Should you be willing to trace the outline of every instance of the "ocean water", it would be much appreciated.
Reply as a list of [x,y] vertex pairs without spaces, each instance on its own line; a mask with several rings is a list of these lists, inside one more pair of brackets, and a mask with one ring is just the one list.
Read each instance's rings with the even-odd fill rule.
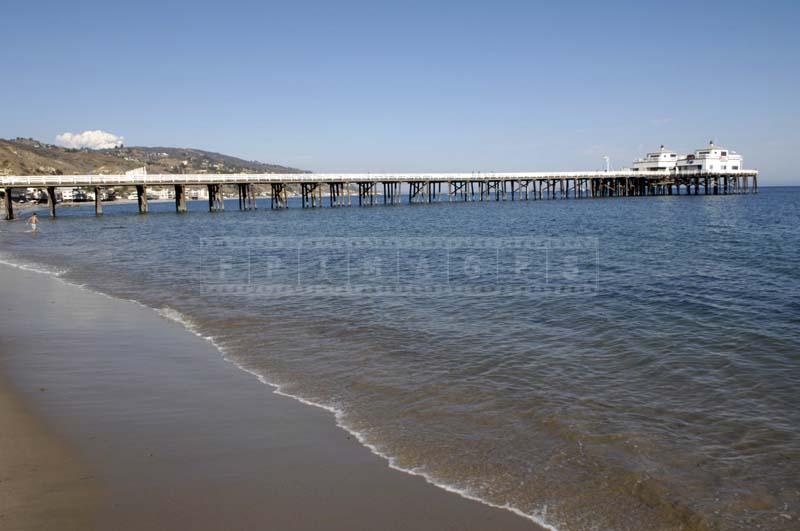
[[339,423],[397,468],[422,475],[444,487],[523,514],[555,529],[798,529],[800,517],[800,188],[763,188],[759,195],[627,198],[591,200],[465,203],[358,208],[271,211],[237,212],[234,200],[223,214],[208,214],[204,202],[191,203],[189,215],[176,215],[171,204],[152,204],[148,216],[136,215],[135,206],[106,204],[104,217],[94,218],[91,207],[60,209],[58,220],[44,218],[36,235],[20,222],[0,224],[0,260],[59,273],[64,280],[116,297],[140,301],[215,342],[228,359],[289,395],[333,411]]

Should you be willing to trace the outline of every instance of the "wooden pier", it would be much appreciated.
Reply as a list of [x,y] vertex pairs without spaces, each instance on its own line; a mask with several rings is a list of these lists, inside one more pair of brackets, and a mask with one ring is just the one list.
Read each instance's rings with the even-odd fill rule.
[[0,187],[4,192],[4,213],[7,220],[15,219],[11,196],[13,189],[44,189],[48,198],[50,215],[56,216],[56,187],[94,189],[96,215],[102,215],[101,192],[106,187],[136,187],[139,214],[148,213],[147,187],[174,186],[176,213],[187,212],[187,186],[207,187],[209,212],[224,212],[224,187],[238,189],[239,210],[255,210],[257,206],[255,186],[260,185],[270,190],[270,209],[288,208],[290,192],[298,194],[302,208],[314,208],[326,206],[323,197],[327,196],[328,207],[385,205],[464,201],[525,201],[680,195],[717,195],[758,193],[758,172],[754,170],[732,170],[721,172],[642,172],[620,171],[529,173],[336,174],[223,174],[24,176],[0,176]]

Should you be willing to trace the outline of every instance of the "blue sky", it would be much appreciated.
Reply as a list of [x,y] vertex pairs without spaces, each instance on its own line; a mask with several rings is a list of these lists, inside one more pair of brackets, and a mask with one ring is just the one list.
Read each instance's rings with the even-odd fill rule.
[[467,171],[596,169],[606,153],[616,168],[662,143],[682,152],[699,147],[711,139],[744,154],[746,166],[761,169],[763,184],[800,184],[794,160],[799,143],[800,3],[787,1],[745,2],[445,2],[230,2],[219,3],[189,2],[8,2],[0,16],[0,137],[29,136],[52,142],[59,133],[100,129],[124,136],[128,145],[190,146],[320,171]]

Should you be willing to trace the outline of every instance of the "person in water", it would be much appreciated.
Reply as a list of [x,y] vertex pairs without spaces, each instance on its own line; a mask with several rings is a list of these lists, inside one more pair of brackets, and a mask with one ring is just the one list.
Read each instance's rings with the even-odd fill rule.
[[28,220],[28,222],[31,226],[32,230],[35,231],[37,230],[38,218],[37,214],[35,212]]

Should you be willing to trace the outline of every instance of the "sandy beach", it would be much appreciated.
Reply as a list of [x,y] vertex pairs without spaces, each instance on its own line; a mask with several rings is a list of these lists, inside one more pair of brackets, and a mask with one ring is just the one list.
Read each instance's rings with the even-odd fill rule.
[[12,392],[4,376],[0,374],[0,485],[0,528],[7,530],[26,529],[47,529],[76,530],[93,528],[99,495],[97,485],[85,464],[80,462],[74,450],[70,448]]
[[428,484],[423,478],[395,471],[335,425],[331,414],[272,393],[272,389],[222,358],[213,345],[146,307],[96,294],[47,275],[0,265],[0,294],[4,314],[0,324],[0,416],[3,428],[0,438],[0,528],[9,529],[535,529],[534,523],[510,512],[475,502]]

